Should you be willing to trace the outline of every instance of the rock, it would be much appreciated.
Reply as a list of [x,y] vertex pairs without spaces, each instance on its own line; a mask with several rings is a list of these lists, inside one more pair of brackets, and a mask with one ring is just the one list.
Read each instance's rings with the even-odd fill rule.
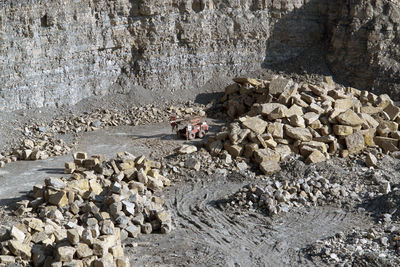
[[138,235],[141,231],[141,228],[137,226],[133,225],[131,225],[124,229],[128,232],[129,237],[130,237],[134,238],[138,236]]
[[354,154],[359,152],[364,149],[365,146],[364,137],[360,132],[357,132],[350,135],[346,136],[345,140],[347,148],[350,154]]
[[400,150],[398,148],[399,140],[391,138],[385,137],[377,136],[375,137],[374,138],[374,143],[380,147],[382,148],[385,153],[390,152],[396,151]]
[[240,162],[236,164],[237,168],[240,170],[238,171],[244,171],[248,169],[250,167],[244,162]]
[[32,140],[26,139],[24,141],[24,147],[28,149],[33,149],[35,146],[34,142]]
[[327,90],[324,88],[314,85],[311,85],[310,83],[309,87],[314,94],[318,96],[323,96],[327,94]]
[[384,109],[384,110],[388,115],[390,119],[390,120],[394,121],[395,119],[399,117],[400,113],[400,108],[396,106],[390,101],[390,103]]
[[[303,115],[303,109],[304,107],[308,107],[308,104],[298,98],[294,97],[290,98],[292,99],[294,103],[286,112],[286,116],[289,117],[295,115],[299,115],[299,116]],[[298,102],[298,104],[295,103]]]
[[49,196],[48,202],[51,204],[56,205],[60,207],[63,207],[67,205],[68,203],[68,199],[66,193],[63,191],[58,191],[48,190],[48,198]]
[[264,149],[260,149],[256,151],[255,150],[254,156],[255,162],[259,164],[265,161],[272,161],[279,162],[280,158],[280,154],[273,150],[268,148]]
[[347,110],[353,108],[354,104],[353,100],[349,98],[345,98],[347,99],[337,99],[334,103],[334,108],[336,109]]
[[284,112],[282,113],[286,113],[287,112],[287,108],[285,105],[277,103],[265,103],[267,104],[263,104],[259,105],[259,110],[258,110],[256,115],[260,114],[266,116],[267,116],[271,113],[278,108]]
[[264,133],[266,128],[268,124],[269,123],[257,117],[248,117],[250,118],[246,118],[246,119],[242,124],[244,127],[249,129],[253,131],[258,134],[260,134]]
[[116,266],[117,267],[130,267],[129,259],[128,258],[120,257],[122,258],[118,258],[115,260]]
[[105,220],[102,222],[101,229],[101,234],[106,235],[113,235],[115,234],[115,230],[113,222],[110,220]]
[[285,134],[291,138],[302,141],[311,141],[313,137],[309,130],[307,128],[295,127],[291,128],[287,127],[285,129]]
[[14,256],[18,256],[25,260],[29,260],[31,257],[31,248],[29,245],[21,243],[22,242],[12,240],[10,242],[9,240],[8,246],[11,252]]
[[351,135],[353,132],[353,127],[344,125],[334,125],[333,128],[333,130],[336,135],[343,136]]
[[286,116],[287,108],[285,107],[278,107],[271,112],[267,116],[269,120],[273,121],[279,119],[285,118],[287,115]]
[[283,78],[278,78],[271,80],[271,81],[269,85],[269,94],[273,95],[277,95],[287,91],[292,83],[290,80]]
[[336,118],[339,123],[343,125],[353,126],[357,126],[361,125],[365,123],[365,121],[360,118],[355,112],[349,109],[343,113],[339,114]]
[[92,179],[90,180],[89,181],[90,190],[95,194],[98,195],[102,193],[103,189],[101,185],[94,179]]
[[361,108],[361,112],[367,114],[376,114],[380,113],[383,109],[380,107],[368,106],[364,106],[362,107]]
[[262,161],[259,166],[262,172],[266,175],[270,175],[280,171],[281,170],[280,166],[277,161],[271,160],[265,160],[267,161]]
[[290,125],[294,127],[298,127],[305,128],[305,121],[302,116],[296,115],[292,115],[292,116],[288,118]]
[[208,144],[208,148],[210,152],[211,155],[214,156],[218,155],[222,150],[224,146],[222,142],[220,141],[222,140],[216,140],[218,141],[214,141]]
[[0,264],[5,265],[3,266],[8,266],[15,263],[15,257],[6,255],[0,255]]
[[144,234],[149,234],[153,231],[151,223],[143,223],[145,224],[141,225],[141,232]]
[[243,153],[245,158],[251,158],[253,156],[254,152],[258,150],[259,148],[259,146],[258,145],[254,143],[249,143],[251,144],[246,144],[245,146],[244,153]]
[[88,245],[89,244],[82,243],[78,243],[76,249],[76,254],[79,259],[81,259],[89,257],[93,255],[93,252]]
[[391,191],[391,186],[389,182],[384,182],[380,187],[380,192],[384,194],[389,194]]
[[185,167],[191,169],[193,169],[197,171],[200,171],[201,166],[201,162],[198,160],[194,158],[188,158],[185,162]]
[[162,189],[164,186],[162,181],[158,179],[152,177],[148,177],[148,182],[147,184],[148,188],[154,191],[158,191],[162,190]]
[[245,83],[255,86],[260,86],[261,84],[261,82],[260,82],[255,79],[242,77],[237,77],[239,78],[234,78],[233,81],[235,81],[236,83],[247,84]]
[[228,141],[224,146],[225,150],[234,158],[240,156],[243,151],[243,147],[239,145],[230,145]]
[[367,166],[368,167],[372,167],[377,168],[377,159],[372,153],[368,153],[366,157],[365,163]]
[[326,160],[326,158],[324,154],[323,154],[318,150],[314,150],[308,157],[306,160],[306,164],[310,164],[322,162]]
[[193,145],[184,145],[180,147],[177,151],[179,154],[189,154],[193,153],[197,151],[197,147]]
[[273,138],[283,138],[283,124],[278,122],[274,122],[276,123],[270,123],[267,128],[267,132],[272,135]]
[[122,201],[124,211],[127,216],[135,215],[135,204],[131,202],[127,201]]
[[23,242],[25,238],[25,234],[21,230],[14,226],[12,226],[10,232],[10,234],[11,238],[12,238],[20,242]]
[[321,114],[325,112],[325,110],[318,105],[314,103],[313,103],[309,105],[308,110],[311,112],[313,112],[317,114]]
[[228,135],[230,142],[234,145],[236,145],[242,143],[245,138],[251,133],[250,129],[241,129],[239,124],[237,123],[232,123],[230,126],[230,131]]
[[86,152],[77,152],[73,154],[73,156],[74,160],[78,159],[78,160],[82,159],[81,160],[87,159],[88,156]]
[[366,122],[366,123],[363,124],[363,128],[375,128],[379,126],[379,124],[371,115],[363,113],[361,113],[360,116],[360,118]]
[[27,160],[29,160],[33,151],[30,149],[24,149],[22,152],[22,156],[21,154],[22,159]]
[[46,179],[45,178],[45,182],[46,186],[50,186],[56,189],[61,189],[66,187],[66,183],[60,179],[59,178],[51,177]]
[[148,177],[146,173],[143,169],[140,169],[137,173],[137,179],[140,183],[147,184],[148,182]]
[[361,130],[360,133],[362,133],[364,137],[364,141],[366,146],[368,146],[372,147],[376,146],[375,142],[374,141],[375,131],[376,133],[375,129],[368,129],[366,130]]
[[92,126],[97,128],[101,126],[101,121],[97,120],[93,121],[91,124]]

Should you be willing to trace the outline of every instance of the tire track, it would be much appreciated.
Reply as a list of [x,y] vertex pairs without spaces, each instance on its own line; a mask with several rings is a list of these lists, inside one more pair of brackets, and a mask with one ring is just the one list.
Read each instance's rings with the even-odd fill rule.
[[160,247],[163,264],[178,266],[301,266],[307,265],[314,266],[301,255],[302,249],[320,239],[333,235],[338,232],[350,230],[353,226],[361,227],[365,226],[370,222],[363,216],[329,207],[300,208],[289,213],[277,216],[271,219],[258,212],[230,211],[223,211],[217,208],[215,201],[235,192],[244,185],[244,182],[228,180],[220,177],[214,177],[212,181],[206,182],[211,177],[205,177],[201,182],[177,185],[171,188],[166,204],[172,213],[176,227],[171,235],[157,237],[156,243],[153,236],[154,249],[140,249],[134,252],[138,255],[137,266],[159,266],[155,262],[151,262],[152,257],[146,257],[145,262],[139,260],[142,254],[153,255],[158,259],[160,255]]

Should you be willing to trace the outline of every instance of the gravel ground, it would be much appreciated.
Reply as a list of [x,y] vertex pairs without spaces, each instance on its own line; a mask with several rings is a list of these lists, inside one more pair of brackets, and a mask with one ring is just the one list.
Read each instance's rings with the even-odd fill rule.
[[[173,185],[163,192],[167,207],[173,216],[173,232],[167,235],[143,235],[127,241],[125,251],[130,257],[132,266],[195,266],[326,266],[330,265],[347,266],[399,266],[400,228],[398,206],[400,202],[399,159],[385,155],[378,155],[378,169],[367,168],[364,163],[364,155],[346,159],[332,159],[326,162],[308,166],[298,159],[292,158],[283,164],[280,172],[272,176],[262,175],[253,168],[250,163],[229,161],[223,158],[213,158],[204,151],[188,155],[175,155],[174,149],[185,143],[201,146],[202,140],[198,140],[194,143],[178,139],[172,134],[168,123],[161,123],[132,126],[110,126],[98,130],[77,134],[66,133],[59,136],[68,142],[74,140],[76,144],[71,151],[84,150],[90,154],[101,153],[112,155],[121,150],[125,150],[135,155],[143,154],[167,163],[166,171]],[[330,191],[319,201],[307,201],[276,214],[269,214],[263,206],[249,205],[248,201],[242,205],[232,203],[234,197],[245,192],[245,188],[262,188],[293,182],[321,177],[339,188],[337,197]],[[16,221],[8,206],[24,196],[34,183],[43,181],[44,177],[62,175],[59,171],[71,158],[70,154],[39,161],[19,161],[8,164],[0,172],[1,201],[0,223],[10,225]],[[55,110],[20,111],[0,114],[0,147],[4,150],[17,145],[24,136],[24,127],[33,123],[49,123],[59,117],[89,113],[99,107],[126,110],[133,107],[122,94],[103,99],[90,99],[73,107]],[[215,131],[224,121],[220,113],[214,111],[211,130]],[[207,101],[217,94],[201,96]],[[200,168],[196,167],[188,162],[200,163]]]

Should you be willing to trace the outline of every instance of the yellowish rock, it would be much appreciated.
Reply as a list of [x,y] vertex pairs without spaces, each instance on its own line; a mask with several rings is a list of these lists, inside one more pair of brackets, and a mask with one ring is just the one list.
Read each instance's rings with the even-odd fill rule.
[[345,98],[347,99],[339,99],[335,101],[334,106],[335,109],[347,110],[353,108],[354,104],[353,100],[349,98]]
[[283,124],[278,122],[274,122],[276,123],[270,123],[267,128],[267,133],[271,134],[272,137],[277,138],[283,138]]
[[244,153],[243,153],[245,158],[251,158],[253,156],[254,152],[258,150],[259,148],[259,146],[255,143],[248,143],[250,144],[246,144],[244,149]]
[[285,134],[291,138],[295,140],[306,141],[311,141],[313,137],[311,133],[308,128],[295,127],[291,128],[287,127],[285,129]]
[[280,171],[281,170],[280,166],[278,162],[273,160],[267,160],[269,161],[265,161],[261,162],[259,166],[261,171],[266,175],[270,175]]
[[254,158],[257,164],[265,161],[274,161],[279,162],[280,158],[280,154],[277,152],[271,149],[267,148],[263,149],[260,149],[254,152]]
[[303,108],[301,106],[294,104],[286,111],[286,116],[289,117],[294,116],[292,115],[296,115],[300,116],[303,115]]
[[361,113],[370,114],[370,115],[372,114],[376,114],[382,111],[383,109],[380,107],[368,106],[364,106],[362,107],[361,108]]
[[372,153],[368,153],[366,157],[365,163],[367,166],[368,167],[372,167],[376,168],[377,166],[377,159]]
[[318,150],[316,150],[310,154],[306,160],[306,164],[309,164],[322,162],[326,160],[326,159],[325,155]]
[[379,122],[375,120],[372,116],[366,113],[362,113],[361,112],[360,117],[364,122],[362,125],[363,128],[365,129],[370,128],[374,128],[378,127],[379,123]]
[[343,125],[334,125],[333,128],[334,133],[337,135],[341,136],[345,136],[349,135],[353,133],[353,128],[351,126]]
[[356,126],[363,125],[361,124],[365,123],[355,112],[349,109],[343,113],[342,113],[336,117],[337,121],[341,124],[343,125]]
[[376,130],[374,128],[370,128],[372,129],[362,130],[359,132],[363,135],[365,144],[366,146],[373,147],[376,145],[374,141],[375,134]]
[[388,104],[386,108],[384,110],[388,115],[390,118],[390,120],[395,120],[398,116],[399,118],[400,112],[400,108],[396,106],[392,103]]
[[252,78],[239,77],[237,78],[232,79],[237,83],[244,84],[249,84],[255,86],[260,86],[262,83],[261,82],[257,80]]
[[258,134],[260,134],[264,133],[266,128],[268,124],[269,123],[257,117],[248,117],[250,118],[246,118],[246,119],[242,124],[244,127],[249,129],[253,131]]
[[300,127],[305,128],[305,121],[303,117],[299,115],[292,115],[292,116],[288,118],[289,124],[294,127]]

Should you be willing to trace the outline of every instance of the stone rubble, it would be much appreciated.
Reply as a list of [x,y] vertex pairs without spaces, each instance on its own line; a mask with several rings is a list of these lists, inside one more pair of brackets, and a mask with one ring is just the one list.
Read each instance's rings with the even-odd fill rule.
[[151,105],[136,107],[127,110],[107,109],[98,109],[93,112],[76,115],[69,115],[62,118],[58,118],[47,124],[38,122],[24,126],[24,137],[21,141],[21,145],[16,149],[5,151],[0,154],[0,169],[8,163],[20,160],[42,160],[50,157],[68,154],[75,145],[75,141],[68,143],[62,139],[58,138],[59,135],[66,134],[71,134],[76,137],[79,133],[94,131],[107,127],[128,125],[133,126],[154,123],[159,123],[169,121],[170,116],[174,114],[180,117],[191,116],[205,116],[205,106],[189,102],[175,106],[159,107]]
[[318,241],[305,249],[305,253],[314,262],[321,262],[324,264],[339,266],[362,266],[360,265],[369,266],[374,263],[377,266],[400,266],[400,258],[399,254],[400,248],[400,231],[398,227],[389,225],[374,227],[363,230],[355,229],[346,235],[340,232],[335,235],[325,239]]
[[159,233],[166,234],[172,231],[172,221],[170,213],[164,209],[164,200],[155,194],[171,183],[169,179],[160,174],[161,163],[152,161],[142,156],[136,157],[127,152],[118,153],[116,158],[106,161],[105,155],[94,155],[89,158],[85,152],[77,152],[73,154],[74,161],[65,164],[65,173],[71,174],[70,177],[55,178],[51,177],[46,179],[44,185],[35,185],[29,195],[30,199],[17,202],[15,213],[19,219],[19,223],[9,228],[1,227],[0,236],[0,265],[4,264],[19,263],[25,266],[31,265],[36,266],[129,266],[129,261],[124,255],[122,241],[128,238],[134,238],[141,234]]
[[269,181],[266,186],[257,186],[249,184],[241,189],[233,195],[228,197],[223,201],[224,205],[234,208],[244,208],[256,210],[261,210],[270,216],[283,212],[288,212],[290,209],[300,207],[317,205],[321,205],[329,203],[334,203],[339,200],[348,195],[348,191],[339,184],[336,183],[332,184],[326,179],[321,176],[312,176],[305,179],[301,179],[295,182],[290,182],[286,181],[282,183],[278,181]]
[[[260,80],[248,78],[236,78],[234,83],[225,88],[225,94],[222,100],[222,105],[225,109],[228,116],[234,120],[228,127],[224,127],[221,132],[208,139],[206,146],[212,155],[217,155],[226,151],[234,158],[244,157],[256,163],[264,174],[269,175],[279,171],[279,163],[283,161],[292,153],[301,155],[308,164],[322,162],[334,156],[348,157],[350,155],[358,154],[367,148],[376,148],[386,153],[399,151],[400,146],[399,139],[400,108],[395,105],[388,95],[376,95],[370,92],[358,90],[350,87],[344,88],[334,83],[331,77],[326,77],[320,84],[298,83],[282,77],[277,76],[269,80]],[[374,166],[374,159],[369,156],[368,161],[369,166]]]

